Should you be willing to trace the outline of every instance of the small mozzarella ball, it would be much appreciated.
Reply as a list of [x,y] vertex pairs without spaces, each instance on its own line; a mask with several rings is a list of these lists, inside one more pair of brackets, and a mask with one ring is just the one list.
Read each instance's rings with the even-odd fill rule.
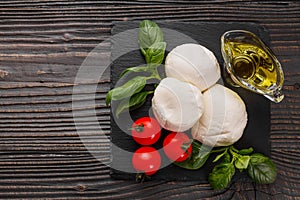
[[191,128],[199,119],[202,114],[203,108],[203,103],[202,94],[199,89],[191,84],[178,80],[174,78],[164,78],[159,84],[155,90],[154,95],[152,99],[152,109],[155,116],[157,120],[163,128],[171,131],[178,132],[182,132],[187,130]]
[[166,58],[165,64],[165,68],[166,76],[176,78],[182,81],[188,82],[193,84],[201,90],[202,92],[210,87],[216,83],[220,78],[220,68],[217,60],[214,54],[210,50],[203,46],[196,44],[189,43],[178,46],[171,51]]
[[238,94],[231,90],[221,85],[217,84],[212,87],[203,93],[204,109],[203,113],[201,117],[197,123],[193,126],[192,130],[192,134],[193,138],[208,146],[226,146],[230,145],[234,143],[240,139],[246,126],[247,122],[247,114],[245,105],[243,101]]

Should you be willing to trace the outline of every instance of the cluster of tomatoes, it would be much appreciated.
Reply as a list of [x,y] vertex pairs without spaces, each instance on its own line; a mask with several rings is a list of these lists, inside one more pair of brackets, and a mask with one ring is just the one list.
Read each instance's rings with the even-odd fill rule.
[[[161,165],[161,156],[159,152],[155,148],[151,146],[158,141],[161,136],[161,128],[157,120],[151,117],[142,117],[137,120],[133,123],[131,131],[133,139],[142,146],[133,153],[132,162],[133,167],[138,173],[142,173],[148,176],[155,174],[159,169]],[[180,132],[171,132],[164,138],[163,143],[163,150],[166,156],[173,162],[182,162],[189,158],[192,152],[192,147],[190,138],[184,133]]]

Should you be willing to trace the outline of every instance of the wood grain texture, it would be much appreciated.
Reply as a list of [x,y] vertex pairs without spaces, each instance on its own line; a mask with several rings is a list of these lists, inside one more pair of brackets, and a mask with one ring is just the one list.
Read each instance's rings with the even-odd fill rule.
[[[133,199],[259,199],[300,199],[300,71],[299,67],[300,57],[300,4],[296,1],[224,1],[220,0],[208,1],[161,0],[151,1],[142,0],[132,1],[96,1],[40,0],[34,1],[16,0],[0,1],[0,152],[0,199]],[[108,139],[110,132],[109,108],[105,106],[104,98],[109,88],[109,72],[99,84],[95,93],[93,80],[75,86],[81,88],[77,94],[73,94],[74,81],[81,64],[92,49],[109,37],[113,21],[124,20],[141,20],[143,19],[178,21],[232,21],[255,22],[265,26],[269,31],[271,39],[270,46],[283,65],[286,79],[284,88],[285,98],[281,104],[271,104],[271,155],[278,169],[278,177],[276,183],[271,185],[257,185],[248,181],[232,183],[228,189],[220,191],[213,191],[206,182],[179,182],[155,181],[138,184],[128,181],[112,180],[109,175],[109,168],[103,164],[109,161],[109,144]],[[75,126],[72,110],[75,109],[80,122]],[[103,56],[110,59],[110,44],[106,43],[107,51]],[[93,122],[91,112],[96,111],[98,122]],[[79,103],[77,108],[72,108],[72,100]],[[93,154],[101,151],[101,155],[96,159]],[[95,94],[95,98],[90,98],[90,94]],[[84,144],[80,138],[84,134]],[[98,131],[100,123],[102,130]]]

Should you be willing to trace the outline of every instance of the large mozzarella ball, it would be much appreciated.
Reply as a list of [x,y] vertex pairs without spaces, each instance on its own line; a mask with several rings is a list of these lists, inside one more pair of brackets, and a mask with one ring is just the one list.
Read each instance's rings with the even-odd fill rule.
[[238,94],[231,90],[221,85],[217,84],[203,93],[204,109],[203,113],[201,117],[196,124],[192,127],[192,135],[194,139],[198,140],[202,143],[206,145],[213,146],[226,146],[230,145],[234,143],[240,139],[246,126],[247,122],[247,114],[245,105],[243,101]]
[[155,116],[158,121],[162,127],[168,130],[176,132],[180,132],[185,131],[191,128],[199,119],[202,114],[203,108],[203,103],[202,94],[199,89],[191,84],[178,80],[174,78],[164,78],[159,84],[155,90],[154,95],[152,99],[152,109]]
[[202,91],[206,90],[213,85],[219,80],[220,76],[220,68],[217,60],[213,53],[205,47],[198,44],[189,43],[178,46],[171,51],[166,58],[165,64],[165,68],[166,76],[176,78],[183,81],[192,83],[196,86]]

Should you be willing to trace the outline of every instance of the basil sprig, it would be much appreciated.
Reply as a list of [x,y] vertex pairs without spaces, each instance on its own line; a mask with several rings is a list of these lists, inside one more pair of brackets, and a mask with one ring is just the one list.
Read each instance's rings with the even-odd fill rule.
[[[217,162],[221,157],[225,157],[219,164],[215,166],[213,170],[209,175],[208,179],[211,186],[215,189],[222,189],[226,188],[235,173],[234,168],[238,169],[241,173],[245,169],[250,178],[254,181],[260,184],[266,184],[273,183],[275,180],[277,175],[277,171],[275,166],[273,162],[267,157],[262,154],[257,153],[251,154],[253,152],[253,148],[238,150],[232,146],[223,148],[224,150],[222,154],[224,156],[217,156],[214,162]],[[226,176],[221,174],[226,173]]]
[[212,171],[209,175],[208,180],[213,189],[219,190],[226,188],[231,181],[237,169],[241,172],[245,170],[250,178],[254,181],[260,184],[267,184],[272,183],[276,180],[277,172],[276,168],[274,164],[271,159],[262,154],[258,153],[253,153],[253,148],[251,147],[247,149],[238,150],[233,145],[221,148],[213,148],[205,146],[198,142],[194,140],[192,143],[192,148],[193,148],[191,156],[185,161],[179,163],[175,162],[173,163],[176,165],[183,168],[193,170],[201,168],[205,164],[208,159],[210,155],[218,153],[212,162],[219,162],[214,167]]
[[[138,108],[142,106],[146,101],[147,96],[153,93],[153,90],[146,90],[145,87],[148,79],[155,79],[159,81],[162,80],[158,72],[158,68],[163,62],[165,54],[166,44],[164,40],[163,32],[155,22],[149,20],[145,20],[140,23],[139,28],[138,41],[141,51],[145,58],[146,64],[141,66],[130,67],[122,71],[120,75],[120,79],[126,79],[126,74],[131,73],[139,73],[144,72],[142,77],[138,75],[124,83],[124,84],[109,91],[106,97],[106,105],[109,106],[112,101],[119,101],[116,110],[116,115],[117,117],[126,110],[133,110]],[[146,76],[145,77],[145,72],[150,75]]]

